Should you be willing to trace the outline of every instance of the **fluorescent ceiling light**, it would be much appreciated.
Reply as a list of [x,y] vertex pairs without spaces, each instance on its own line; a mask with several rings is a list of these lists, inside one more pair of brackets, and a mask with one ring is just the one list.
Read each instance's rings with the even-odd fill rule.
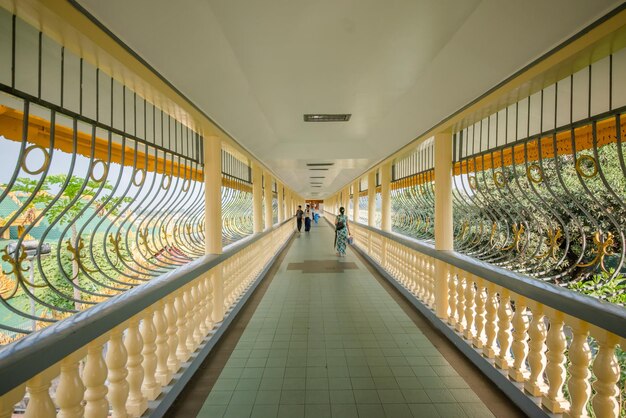
[[305,122],[346,122],[350,120],[352,114],[304,114],[303,117]]

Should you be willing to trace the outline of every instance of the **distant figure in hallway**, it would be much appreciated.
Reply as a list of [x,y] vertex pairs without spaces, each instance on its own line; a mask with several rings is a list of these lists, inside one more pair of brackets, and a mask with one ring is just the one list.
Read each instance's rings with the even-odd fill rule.
[[335,222],[336,232],[335,241],[335,245],[337,249],[337,255],[341,257],[346,255],[346,248],[348,237],[350,234],[347,216],[345,215],[345,211],[344,207],[340,207],[339,211],[340,213],[336,218]]
[[309,232],[311,227],[311,210],[309,204],[307,204],[306,207],[304,214],[305,228],[305,232]]
[[298,232],[301,232],[302,222],[303,214],[305,213],[302,211],[302,207],[303,206],[299,205],[297,211],[296,210],[297,228]]

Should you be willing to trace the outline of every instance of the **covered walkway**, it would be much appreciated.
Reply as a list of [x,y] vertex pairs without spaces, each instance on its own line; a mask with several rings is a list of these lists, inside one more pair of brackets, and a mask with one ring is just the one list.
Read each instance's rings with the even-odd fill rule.
[[[228,417],[408,417],[461,417],[522,416],[514,407],[498,398],[500,394],[485,380],[454,353],[444,358],[441,352],[452,349],[432,330],[420,330],[426,324],[414,313],[406,313],[398,300],[351,249],[345,259],[337,259],[332,248],[333,232],[323,219],[310,233],[297,234],[279,264],[267,289],[230,355],[228,347],[223,347],[210,357],[204,366],[204,376],[198,376],[187,391],[193,393],[185,399],[185,393],[169,416]],[[208,395],[198,413],[198,392]],[[211,377],[226,362],[216,382]],[[458,362],[453,368],[448,361]],[[469,386],[474,386],[482,398]],[[467,377],[462,378],[456,368]]]

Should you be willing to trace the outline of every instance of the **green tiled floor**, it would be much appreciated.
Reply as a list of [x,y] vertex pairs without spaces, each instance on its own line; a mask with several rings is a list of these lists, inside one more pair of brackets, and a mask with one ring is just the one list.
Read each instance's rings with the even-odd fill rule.
[[493,416],[475,394],[356,257],[350,251],[344,261],[356,262],[358,269],[337,273],[303,273],[297,270],[287,270],[287,264],[310,260],[336,260],[332,246],[333,232],[323,221],[308,234],[303,233],[296,238],[278,271],[201,410],[198,416],[203,418],[226,417],[342,417],[479,417],[484,418]]

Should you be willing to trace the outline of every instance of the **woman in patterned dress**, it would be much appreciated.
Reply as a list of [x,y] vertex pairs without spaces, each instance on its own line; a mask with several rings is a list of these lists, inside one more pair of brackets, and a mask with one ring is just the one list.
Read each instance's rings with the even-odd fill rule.
[[348,237],[350,234],[347,216],[345,215],[345,211],[344,207],[339,207],[340,214],[336,218],[335,222],[336,230],[336,240],[337,256],[346,256],[346,248]]

